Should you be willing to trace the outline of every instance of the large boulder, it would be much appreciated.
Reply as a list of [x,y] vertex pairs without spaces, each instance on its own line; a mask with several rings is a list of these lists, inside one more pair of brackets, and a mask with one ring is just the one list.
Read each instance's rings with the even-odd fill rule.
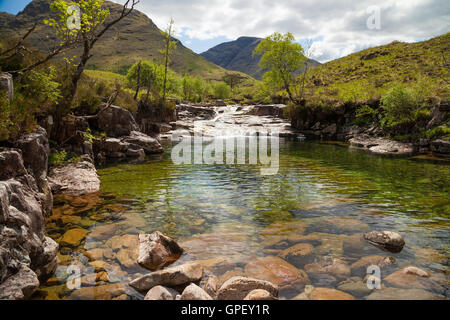
[[172,239],[158,231],[151,234],[143,234],[139,235],[139,252],[138,263],[143,267],[153,271],[157,270],[170,264],[177,260],[183,252],[183,249]]
[[371,137],[367,135],[359,135],[349,140],[350,146],[352,148],[363,149],[375,154],[385,155],[408,156],[414,154],[414,148],[412,144],[404,143],[383,138],[377,138]]
[[146,154],[155,154],[162,153],[163,149],[160,143],[155,139],[143,133],[135,131],[132,131],[129,136],[123,138],[122,140],[125,142],[136,145],[140,147],[144,150]]
[[106,107],[106,104],[100,104],[100,111],[98,115],[97,124],[99,130],[107,133],[108,135],[118,137],[125,136],[129,135],[132,131],[138,131],[139,128],[132,114],[127,110],[117,106],[112,106]]
[[431,142],[431,149],[433,153],[434,154],[438,156],[449,157],[450,157],[450,141],[442,140],[436,140]]
[[138,278],[130,282],[130,286],[134,288],[139,291],[147,291],[154,287],[158,285],[172,287],[183,285],[194,282],[200,281],[203,276],[203,268],[200,264],[196,263],[190,263],[181,265],[154,272],[151,273]]
[[409,288],[421,289],[425,290],[434,291],[438,293],[443,293],[445,290],[441,284],[434,278],[430,272],[426,271],[414,266],[407,266],[395,272],[384,278],[383,282],[387,285],[393,287],[408,289]]
[[241,300],[248,296],[252,292],[259,289],[267,292],[274,297],[278,297],[278,287],[275,285],[267,281],[237,276],[225,281],[219,290],[218,297],[219,300]]
[[100,191],[100,180],[95,167],[93,164],[87,161],[82,161],[77,163],[73,163],[63,167],[58,167],[51,170],[49,179],[50,183],[60,186],[60,189],[64,194],[72,196],[79,196],[87,194],[95,193]]
[[289,297],[294,295],[303,289],[310,281],[308,275],[302,270],[298,269],[284,260],[278,257],[268,256],[251,262],[246,265],[245,270],[247,276],[255,279],[264,280],[277,285],[280,291],[280,295]]
[[6,180],[20,176],[24,175],[27,173],[24,165],[22,156],[19,150],[5,150],[0,153],[0,180]]
[[403,237],[399,234],[391,231],[373,231],[368,233],[364,234],[364,238],[371,244],[383,250],[388,251],[393,253],[397,253],[401,252],[405,244]]
[[25,300],[31,297],[31,296],[36,290],[39,286],[39,281],[36,274],[32,270],[26,266],[22,266],[17,273],[10,277],[0,285],[0,300]]
[[352,275],[363,276],[367,274],[367,270],[369,266],[377,266],[381,268],[379,269],[384,269],[388,267],[393,265],[395,262],[395,258],[391,257],[374,255],[375,256],[367,256],[362,258],[355,262],[351,265],[351,271]]

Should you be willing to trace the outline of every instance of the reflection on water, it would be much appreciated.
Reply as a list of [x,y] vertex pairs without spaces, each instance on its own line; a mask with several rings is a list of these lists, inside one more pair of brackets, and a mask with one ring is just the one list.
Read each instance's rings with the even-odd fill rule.
[[[56,276],[43,285],[36,298],[130,299],[143,297],[123,284],[147,272],[136,265],[137,234],[158,230],[173,237],[187,249],[187,253],[176,263],[201,259],[216,275],[245,273],[247,263],[259,257],[279,255],[283,248],[279,243],[298,243],[300,238],[314,246],[312,262],[331,256],[339,258],[349,265],[368,255],[393,255],[396,260],[394,270],[412,264],[430,271],[445,281],[448,271],[450,216],[450,169],[449,165],[404,159],[379,157],[333,145],[297,142],[282,142],[280,146],[280,168],[277,176],[261,176],[258,166],[220,165],[175,165],[171,163],[169,146],[164,158],[150,159],[144,164],[121,164],[108,166],[99,170],[102,183],[102,194],[81,198],[59,197],[52,217],[48,219],[48,234],[60,243],[59,264]],[[352,245],[360,234],[369,230],[390,230],[400,232],[408,243],[400,254],[388,254],[363,243],[357,251]],[[81,269],[82,289],[73,292],[66,287],[67,266],[74,263]],[[316,274],[309,274],[312,285],[341,288],[343,279],[328,281]]]

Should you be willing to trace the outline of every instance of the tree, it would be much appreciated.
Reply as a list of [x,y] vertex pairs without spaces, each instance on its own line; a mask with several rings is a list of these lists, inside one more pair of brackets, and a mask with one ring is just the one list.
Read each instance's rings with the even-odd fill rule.
[[308,70],[308,62],[312,54],[312,46],[313,42],[312,39],[308,39],[306,42],[305,47],[306,51],[305,49],[306,54],[305,55],[306,59],[305,63],[305,67],[302,78],[302,83],[301,87],[300,100],[301,102],[303,100],[305,83]]
[[176,49],[176,42],[172,40],[172,37],[174,33],[175,32],[173,27],[174,23],[175,22],[172,18],[166,30],[161,32],[165,39],[165,49],[161,50],[160,51],[161,55],[162,53],[164,57],[164,67],[165,65],[164,74],[163,99],[164,101],[166,97],[167,81],[167,76],[170,59],[171,51]]
[[238,73],[226,73],[222,78],[223,81],[230,86],[232,93],[234,89],[237,86],[246,78]]
[[216,83],[218,84],[214,85],[214,96],[218,99],[225,99],[229,98],[231,91],[231,89],[227,84],[223,83]]
[[259,45],[254,49],[253,55],[262,55],[259,65],[264,70],[269,70],[264,76],[264,81],[270,82],[279,87],[285,89],[289,96],[289,98],[293,103],[297,103],[292,94],[290,87],[294,79],[294,72],[301,68],[304,64],[306,60],[302,46],[298,43],[294,43],[295,39],[291,33],[282,34],[278,33],[275,33],[261,41]]
[[[50,6],[51,10],[57,14],[57,18],[51,18],[45,21],[47,25],[51,25],[63,43],[73,38],[72,42],[81,43],[83,48],[80,60],[71,79],[71,89],[66,99],[69,106],[72,102],[76,93],[79,81],[86,66],[88,61],[92,56],[91,52],[94,46],[101,37],[112,27],[130,14],[139,2],[139,0],[127,0],[123,6],[123,8],[119,15],[108,22],[105,21],[110,15],[109,10],[102,8],[104,0],[81,0],[77,1],[63,0],[54,0]],[[74,16],[74,6],[79,8],[80,15],[77,27],[71,27],[69,23]]]

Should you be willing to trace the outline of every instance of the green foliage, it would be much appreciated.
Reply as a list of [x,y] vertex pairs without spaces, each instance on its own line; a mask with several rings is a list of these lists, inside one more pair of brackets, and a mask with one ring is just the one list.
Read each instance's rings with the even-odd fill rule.
[[412,121],[416,120],[418,111],[422,108],[424,100],[422,93],[414,87],[408,87],[403,84],[398,84],[387,91],[387,92],[381,99],[381,106],[385,113],[382,120],[382,124],[389,127],[404,122]]
[[283,34],[275,33],[261,41],[254,51],[254,55],[262,55],[260,62],[261,69],[265,70],[269,70],[263,77],[263,81],[275,87],[285,89],[292,98],[290,91],[290,87],[294,79],[294,72],[301,68],[307,60],[304,55],[304,51],[300,44],[294,42],[295,40],[294,36],[290,33]]
[[[55,0],[51,2],[50,7],[51,11],[57,14],[56,20],[55,18],[44,19],[44,23],[52,27],[55,33],[62,43],[72,43],[81,39],[81,36],[86,37],[92,36],[93,31],[107,19],[110,13],[108,9],[102,9],[103,0],[81,0],[77,1]],[[81,12],[79,21],[80,27],[79,29],[73,28],[69,28],[69,22],[76,22],[73,18],[74,11],[68,10],[70,6],[78,6]]]
[[[147,60],[142,60],[140,68],[140,79],[141,87],[148,87],[150,84],[150,88],[153,89],[161,96],[163,95],[164,85],[165,70],[165,66],[161,65],[155,64]],[[181,93],[182,79],[173,71],[169,67],[167,74],[167,93],[177,96]],[[137,84],[138,74],[138,67],[139,63],[135,63],[129,70],[127,75],[128,85],[132,88],[136,88]]]
[[196,102],[201,102],[205,100],[211,92],[211,88],[209,84],[208,84],[199,77],[193,77],[188,75],[184,75],[182,82],[182,86],[183,100],[187,101]]
[[218,83],[213,86],[214,97],[217,99],[227,99],[229,98],[231,93],[231,89],[227,84],[223,83]]
[[66,151],[61,151],[59,152],[54,152],[50,154],[49,159],[49,165],[52,166],[61,166],[67,159],[68,154],[67,153]]
[[368,105],[364,105],[360,106],[356,111],[355,119],[354,124],[359,125],[364,125],[372,123],[376,118],[378,114],[378,112],[374,109]]

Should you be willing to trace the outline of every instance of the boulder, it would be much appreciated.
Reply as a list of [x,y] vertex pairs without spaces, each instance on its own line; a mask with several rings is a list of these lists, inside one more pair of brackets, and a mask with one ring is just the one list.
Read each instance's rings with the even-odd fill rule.
[[147,292],[146,296],[145,296],[144,300],[175,300],[176,296],[179,294],[176,290],[169,288],[161,286],[155,286]]
[[331,275],[337,279],[343,280],[351,276],[351,270],[348,264],[344,261],[340,259],[331,257],[332,256],[326,256],[320,260],[311,264],[305,265],[305,271],[309,274],[327,274]]
[[445,297],[425,290],[419,289],[405,289],[386,287],[380,290],[376,290],[369,295],[366,299],[369,300],[444,300]]
[[5,150],[0,153],[0,180],[6,180],[27,174],[21,154],[18,150]]
[[66,300],[111,300],[116,297],[122,296],[122,295],[127,293],[127,289],[125,285],[120,283],[116,284],[112,284],[97,286],[87,287],[83,287],[72,292]]
[[92,163],[85,161],[74,163],[65,166],[51,169],[49,181],[53,184],[61,186],[60,190],[64,194],[74,196],[79,196],[87,194],[96,193],[100,191],[100,180],[95,167]]
[[118,137],[125,136],[129,135],[132,131],[138,131],[139,128],[132,114],[127,110],[117,106],[111,106],[107,108],[104,103],[99,106],[100,111],[98,115],[97,124],[99,131],[106,132],[110,136]]
[[414,148],[412,144],[403,143],[383,138],[374,138],[367,135],[359,135],[349,140],[351,148],[363,149],[376,154],[383,155],[387,155],[408,156],[414,154]]
[[311,244],[305,243],[301,243],[282,251],[278,256],[291,264],[296,267],[301,268],[305,265],[313,262],[314,258],[314,253],[313,255],[314,248]]
[[39,281],[37,276],[35,272],[26,266],[21,266],[18,272],[13,275],[0,284],[0,300],[25,300],[29,299],[39,286]]
[[208,276],[203,278],[200,284],[200,287],[209,295],[213,298],[216,298],[218,293],[219,285],[219,279],[214,275],[210,275]]
[[341,291],[347,292],[351,294],[356,297],[361,298],[370,294],[373,290],[368,287],[366,282],[362,279],[358,277],[352,277],[340,283],[337,288]]
[[287,296],[291,296],[297,292],[302,290],[306,284],[309,284],[310,280],[306,273],[302,270],[297,269],[297,268],[280,258],[278,257],[271,256],[253,261],[246,265],[245,270],[247,276],[255,279],[264,280],[277,285],[280,291],[280,295]]
[[434,291],[442,294],[445,290],[432,276],[430,272],[426,271],[414,266],[407,266],[395,272],[384,278],[383,283],[388,286],[407,289],[411,288],[427,290]]
[[88,231],[84,229],[79,228],[75,228],[75,229],[68,230],[63,236],[60,241],[60,246],[72,247],[74,248],[79,246],[86,237],[88,233]]
[[383,250],[394,253],[398,253],[401,252],[405,244],[403,237],[399,234],[391,231],[374,231],[364,234],[364,238],[371,244]]
[[219,290],[218,295],[218,300],[241,300],[248,296],[249,293],[255,290],[260,289],[266,291],[270,295],[274,297],[278,297],[278,287],[275,285],[267,281],[249,278],[238,276],[231,278],[223,283]]
[[138,263],[143,267],[153,271],[157,270],[170,264],[177,260],[183,252],[183,250],[174,240],[158,231],[151,234],[139,234],[139,252]]
[[181,296],[180,300],[213,300],[211,296],[198,286],[192,283],[193,284],[191,284],[185,288]]
[[265,290],[261,289],[256,289],[252,291],[243,299],[246,300],[260,301],[269,300],[278,300],[278,298],[274,296],[269,292]]
[[450,141],[442,140],[435,140],[431,142],[431,150],[433,153],[434,154],[438,156],[450,157]]
[[196,263],[189,263],[169,268],[162,270],[153,272],[147,275],[145,275],[130,282],[130,286],[134,288],[139,291],[146,291],[158,285],[166,286],[171,287],[188,284],[189,283],[200,281],[203,276],[203,269],[201,265]]
[[377,266],[381,268],[379,269],[383,269],[389,266],[392,266],[395,262],[395,258],[391,257],[374,255],[375,256],[367,256],[362,258],[355,262],[351,265],[351,271],[352,275],[363,276],[367,275],[367,268],[370,266]]
[[345,292],[338,290],[330,288],[310,288],[303,293],[293,299],[295,300],[356,300],[353,296]]
[[136,145],[140,147],[144,150],[146,154],[155,154],[162,153],[163,149],[160,143],[155,139],[143,133],[135,131],[132,131],[129,136],[123,138],[122,141],[126,142],[127,143]]

